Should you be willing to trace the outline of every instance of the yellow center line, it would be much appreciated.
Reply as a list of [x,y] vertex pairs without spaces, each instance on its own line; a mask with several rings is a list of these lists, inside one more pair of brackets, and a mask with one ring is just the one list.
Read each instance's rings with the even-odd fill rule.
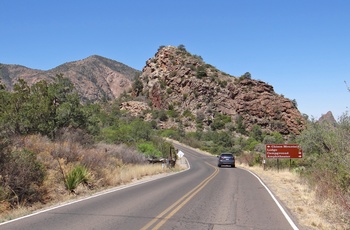
[[[208,184],[210,180],[211,180],[218,174],[219,170],[215,167],[215,171],[208,177],[199,184],[193,189],[189,192],[183,196],[173,204],[170,206],[151,221],[140,230],[145,230],[147,229],[164,216],[169,212],[170,212],[167,216],[160,221],[153,229],[158,229],[169,219],[177,212],[189,201],[200,191]],[[213,166],[209,164],[206,161],[206,164],[210,165],[212,168]]]

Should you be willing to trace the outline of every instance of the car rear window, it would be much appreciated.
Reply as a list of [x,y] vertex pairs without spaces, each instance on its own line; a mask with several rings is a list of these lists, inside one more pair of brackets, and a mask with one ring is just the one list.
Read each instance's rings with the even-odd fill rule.
[[221,154],[221,157],[228,158],[233,158],[233,155],[231,154]]

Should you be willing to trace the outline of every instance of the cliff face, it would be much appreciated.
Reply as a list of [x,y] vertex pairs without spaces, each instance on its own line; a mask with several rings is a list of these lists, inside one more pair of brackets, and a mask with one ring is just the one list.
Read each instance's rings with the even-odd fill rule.
[[[190,119],[198,121],[200,117],[204,125],[209,126],[218,114],[223,114],[230,117],[233,122],[237,121],[237,117],[241,117],[248,131],[256,124],[261,126],[264,130],[271,131],[275,131],[285,134],[298,134],[305,128],[305,120],[292,101],[274,92],[273,87],[261,81],[251,79],[250,74],[244,75],[238,78],[224,73],[212,66],[203,62],[201,57],[189,54],[185,49],[170,46],[159,49],[155,56],[147,61],[140,78],[143,84],[143,94],[148,96],[151,101],[153,108],[167,110],[170,108],[182,115],[186,111],[187,116],[182,116],[182,121],[189,130],[194,129],[193,122],[190,125]],[[170,127],[173,125],[170,120],[168,125],[163,125]]]
[[249,79],[245,79],[241,81],[230,90],[232,92],[231,97],[234,101],[232,109],[233,109],[245,119],[243,120],[251,126],[257,124],[270,130],[279,132],[283,134],[287,134],[291,133],[298,134],[305,128],[305,120],[292,101],[274,92],[273,87],[263,82]]
[[66,63],[47,71],[35,70],[19,65],[1,65],[0,74],[0,80],[10,91],[19,78],[23,79],[30,85],[41,80],[51,82],[53,77],[57,74],[63,74],[63,77],[69,78],[76,88],[79,95],[83,101],[89,101],[93,102],[103,100],[112,100],[116,98],[125,91],[129,90],[136,74],[141,72],[116,61],[95,55],[82,60]]

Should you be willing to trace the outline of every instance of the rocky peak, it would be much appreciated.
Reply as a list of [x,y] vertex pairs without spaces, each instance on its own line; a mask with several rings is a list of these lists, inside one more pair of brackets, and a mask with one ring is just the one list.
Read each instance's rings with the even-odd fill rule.
[[326,112],[328,113],[322,115],[319,119],[318,122],[323,123],[321,122],[326,122],[330,124],[335,125],[337,124],[337,122],[334,117],[331,111]]
[[275,93],[272,86],[265,83],[266,82],[251,79],[250,74],[239,77],[235,77],[227,74],[204,62],[200,56],[192,55],[183,48],[169,46],[160,48],[153,58],[150,58],[143,69],[140,79],[143,83],[143,94],[148,96],[154,109],[170,109],[179,114],[182,122],[188,130],[195,129],[194,123],[201,121],[204,126],[208,128],[218,114],[222,114],[231,118],[232,122],[236,121],[238,117],[242,118],[245,125],[248,130],[256,124],[268,131],[275,131],[285,134],[298,134],[305,128],[305,120],[292,101],[282,96]]

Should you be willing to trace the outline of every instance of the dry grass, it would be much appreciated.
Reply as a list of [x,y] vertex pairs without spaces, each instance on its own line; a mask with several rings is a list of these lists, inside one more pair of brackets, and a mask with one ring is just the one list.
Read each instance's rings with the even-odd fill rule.
[[[123,145],[113,145],[101,144],[94,146],[83,147],[78,143],[70,141],[64,140],[60,142],[53,142],[44,137],[33,135],[34,136],[20,137],[14,140],[14,148],[19,149],[27,149],[35,153],[38,159],[44,166],[46,170],[46,174],[44,182],[37,192],[40,193],[40,200],[29,203],[25,201],[13,204],[7,199],[0,200],[0,222],[16,218],[30,213],[36,210],[51,206],[60,203],[66,202],[72,199],[78,199],[85,196],[121,185],[131,183],[146,177],[170,173],[181,170],[178,165],[174,168],[170,168],[162,167],[162,164],[148,164],[143,157],[136,150]],[[68,172],[78,164],[81,164],[88,168],[90,177],[88,186],[79,185],[74,191],[74,195],[65,189],[64,174]]]
[[316,198],[316,194],[302,181],[298,175],[293,173],[288,170],[282,170],[278,171],[269,169],[270,170],[263,170],[263,168],[258,166],[250,167],[244,164],[240,164],[238,167],[246,168],[258,175],[271,190],[284,204],[297,219],[299,223],[306,229],[316,229],[325,230],[332,229],[337,230],[350,229],[350,226],[346,224],[344,220],[339,219],[342,214],[340,208],[328,200],[322,202]]
[[[79,186],[75,194],[69,194],[64,187],[63,183],[59,183],[52,187],[52,181],[46,181],[47,185],[44,187],[51,186],[51,188],[48,192],[52,195],[47,200],[47,204],[37,203],[30,206],[25,206],[23,205],[19,206],[15,209],[10,209],[7,203],[5,202],[0,203],[0,222],[13,219],[22,216],[29,214],[33,211],[49,207],[50,206],[91,195],[97,192],[115,187],[119,185],[123,185],[131,183],[142,179],[146,179],[152,176],[167,174],[175,172],[182,169],[178,166],[174,168],[163,168],[161,164],[147,164],[143,165],[125,165],[122,167],[117,168],[113,171],[109,171],[105,174],[110,176],[103,179],[109,181],[103,183],[99,182],[100,186],[96,187],[95,189],[91,190],[83,186]],[[109,184],[109,186],[101,186]],[[53,175],[51,178],[55,178]]]

